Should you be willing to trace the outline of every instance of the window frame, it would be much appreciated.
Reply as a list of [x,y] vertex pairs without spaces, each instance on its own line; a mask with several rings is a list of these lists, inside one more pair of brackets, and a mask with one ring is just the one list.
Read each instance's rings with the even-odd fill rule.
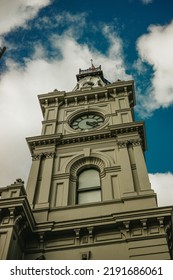
[[[78,172],[77,176],[76,193],[76,203],[77,205],[81,205],[90,203],[94,203],[101,202],[102,200],[102,192],[101,183],[100,170],[93,166],[88,167],[85,166],[85,168],[81,168],[83,169],[79,171],[81,172]],[[100,184],[100,185],[91,187],[81,188],[80,190],[79,185],[79,176],[84,172],[88,170],[96,170],[98,173]],[[79,203],[79,194],[82,193],[92,193],[94,191],[100,191],[100,200],[98,201],[87,202],[83,203]]]

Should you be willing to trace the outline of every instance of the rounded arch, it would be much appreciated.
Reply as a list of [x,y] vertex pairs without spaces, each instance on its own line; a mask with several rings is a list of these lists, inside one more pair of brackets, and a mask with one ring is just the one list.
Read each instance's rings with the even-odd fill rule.
[[78,176],[80,173],[82,171],[86,169],[93,169],[91,168],[97,169],[100,175],[100,179],[102,176],[102,178],[106,175],[105,170],[105,162],[101,159],[97,157],[93,156],[88,156],[84,157],[83,155],[78,155],[77,157],[73,158],[74,159],[70,161],[66,167],[66,172],[70,174],[69,187],[69,196],[68,201],[69,205],[75,205],[77,200],[77,190],[78,180]]
[[105,167],[105,165],[102,159],[101,159],[97,157],[89,156],[87,157],[83,157],[74,161],[71,165],[72,166],[68,166],[69,172],[71,176],[71,178],[76,178],[78,173],[79,173],[84,169],[87,167],[88,168],[93,168],[97,169],[100,173],[100,175],[101,177],[105,175],[104,169]]

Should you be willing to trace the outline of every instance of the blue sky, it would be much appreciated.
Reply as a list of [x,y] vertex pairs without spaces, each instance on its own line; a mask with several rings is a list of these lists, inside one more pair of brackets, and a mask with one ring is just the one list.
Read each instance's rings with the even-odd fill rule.
[[21,176],[26,182],[30,166],[31,160],[25,137],[40,134],[42,117],[37,98],[38,94],[48,92],[56,89],[69,91],[73,89],[76,83],[75,76],[80,68],[84,69],[88,67],[92,58],[96,66],[101,64],[106,78],[110,81],[134,79],[135,83],[137,104],[135,111],[136,120],[145,120],[148,149],[145,154],[149,174],[152,186],[158,194],[159,205],[173,204],[173,166],[172,162],[173,154],[173,130],[172,126],[173,110],[173,0],[167,0],[94,0],[24,0],[0,0],[0,47],[6,46],[7,50],[0,61],[0,108],[1,112],[0,125],[1,129],[0,166],[1,171],[0,186],[5,186],[13,182],[17,178]]

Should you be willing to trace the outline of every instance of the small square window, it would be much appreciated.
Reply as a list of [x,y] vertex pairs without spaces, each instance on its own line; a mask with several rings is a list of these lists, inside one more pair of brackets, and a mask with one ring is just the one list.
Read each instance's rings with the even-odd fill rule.
[[89,260],[90,258],[90,251],[86,251],[88,252],[82,252],[81,255],[81,259],[84,260]]

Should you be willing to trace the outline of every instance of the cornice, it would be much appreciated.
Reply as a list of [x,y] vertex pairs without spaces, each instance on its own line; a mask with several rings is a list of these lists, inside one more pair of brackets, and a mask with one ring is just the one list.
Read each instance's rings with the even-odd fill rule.
[[[64,221],[60,222],[48,221],[36,223],[34,217],[38,210],[31,210],[31,209],[26,196],[20,196],[13,198],[0,199],[0,210],[1,208],[0,216],[1,228],[5,229],[13,227],[19,236],[24,236],[29,231],[40,237],[40,243],[46,243],[48,238],[56,236],[56,238],[61,237],[67,233],[70,234],[72,239],[75,238],[80,241],[76,244],[74,241],[71,245],[64,243],[64,248],[75,247],[82,244],[82,238],[87,234],[91,240],[85,245],[92,245],[110,242],[121,242],[122,240],[131,241],[142,239],[159,237],[168,235],[172,241],[172,222],[171,222],[173,207],[163,207],[117,213],[116,212],[106,215],[84,218]],[[97,239],[98,234],[104,230],[107,228],[109,230],[113,230],[121,234],[114,237],[114,241],[106,240],[101,240]],[[49,213],[56,211],[60,211],[71,210],[75,207],[80,211],[80,208],[87,208],[86,205],[78,205],[78,206],[66,207],[62,207],[58,209],[48,209]],[[40,252],[40,245],[37,247],[26,249],[29,251]],[[57,243],[50,250],[63,248]],[[102,203],[103,205],[109,204],[111,202]],[[99,207],[99,203],[92,208]],[[172,248],[172,243],[170,242],[169,247]],[[152,230],[155,226],[154,233]],[[136,235],[136,230],[138,231],[137,236]],[[49,248],[45,248],[45,250],[49,250]],[[91,208],[91,205],[87,206]]]
[[128,81],[118,81],[114,83],[109,84],[103,87],[99,87],[88,90],[82,91],[74,91],[70,92],[60,91],[55,90],[55,91],[49,93],[38,95],[38,97],[43,114],[44,114],[46,108],[50,106],[71,106],[69,105],[77,106],[82,102],[85,104],[89,104],[91,100],[94,100],[95,102],[96,103],[100,101],[107,101],[111,99],[113,100],[117,97],[118,97],[122,95],[127,95],[132,108],[135,104],[136,104],[134,90],[134,82],[135,81],[132,80]]
[[[172,214],[173,208],[171,207],[154,208],[145,210],[141,210],[133,211],[129,212],[113,213],[109,215],[102,215],[101,219],[98,217],[87,218],[70,221],[56,222],[52,225],[51,232],[61,232],[70,231],[76,228],[81,229],[88,227],[92,227],[95,229],[102,227],[111,226],[116,227],[116,226],[129,229],[134,224],[138,221],[140,222],[142,227],[146,228],[146,226],[151,225],[153,221],[157,222],[161,227],[165,226],[165,232],[169,228],[171,221]],[[36,225],[36,231],[40,231],[40,228],[45,228],[46,231],[46,223],[41,223]],[[61,211],[65,210],[63,206]],[[99,208],[99,203],[98,205],[94,205]],[[72,209],[75,207],[67,207]],[[50,211],[58,211],[53,209]],[[49,225],[48,221],[47,225]]]
[[[141,144],[144,151],[145,151],[146,147],[145,134],[144,123],[142,122],[131,122],[133,123],[128,123],[121,125],[110,125],[107,129],[94,131],[80,132],[75,132],[72,134],[66,135],[58,134],[44,135],[40,136],[30,137],[26,139],[28,144],[30,148],[31,153],[33,154],[33,150],[37,147],[42,147],[51,145],[55,146],[62,145],[66,145],[70,144],[81,143],[106,139],[115,139],[120,136],[122,135],[126,137],[128,139],[124,140],[118,140],[121,146],[121,142],[125,143],[129,142],[133,144],[134,145]],[[138,134],[138,139],[130,139],[131,135],[135,132],[139,133]],[[40,155],[36,154],[35,156],[34,154],[34,159],[39,159]]]

